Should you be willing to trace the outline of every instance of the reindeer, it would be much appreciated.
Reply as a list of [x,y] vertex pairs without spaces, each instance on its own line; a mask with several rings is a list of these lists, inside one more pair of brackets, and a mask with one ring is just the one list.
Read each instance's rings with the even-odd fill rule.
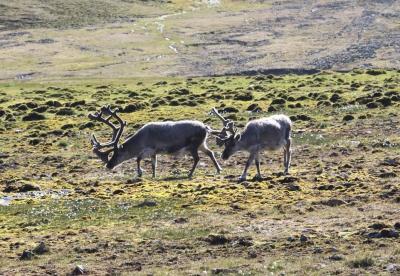
[[[212,130],[201,122],[185,120],[182,121],[152,122],[145,125],[134,134],[128,137],[126,141],[119,145],[118,144],[126,124],[117,114],[118,110],[111,110],[110,106],[103,106],[100,111],[93,114],[87,115],[91,120],[95,120],[103,123],[111,127],[113,132],[111,142],[100,144],[93,133],[91,137],[91,143],[93,147],[93,152],[98,156],[108,169],[112,169],[126,161],[135,157],[137,162],[137,173],[140,178],[143,173],[140,163],[143,158],[150,156],[152,161],[152,169],[153,177],[156,177],[157,154],[161,153],[174,154],[183,151],[187,151],[192,155],[194,162],[188,176],[191,178],[199,161],[198,151],[200,150],[210,157],[218,173],[222,170],[215,158],[214,153],[207,147],[206,142],[207,136]],[[109,120],[114,119],[119,123],[119,127]],[[104,148],[110,148],[104,151],[100,150]],[[112,154],[111,158],[108,157],[111,152]],[[104,119],[103,114],[108,117]]]
[[284,150],[284,174],[287,174],[290,166],[291,158],[291,138],[290,138],[292,122],[286,115],[275,115],[265,118],[253,120],[247,123],[243,131],[238,134],[233,122],[222,117],[214,107],[211,111],[220,118],[223,124],[223,128],[220,132],[216,139],[219,146],[225,145],[225,147],[221,157],[226,160],[236,152],[241,150],[248,151],[250,154],[242,174],[239,179],[240,182],[246,180],[248,168],[254,160],[257,170],[257,177],[261,179],[259,156],[260,152],[266,150],[271,151],[283,148]]

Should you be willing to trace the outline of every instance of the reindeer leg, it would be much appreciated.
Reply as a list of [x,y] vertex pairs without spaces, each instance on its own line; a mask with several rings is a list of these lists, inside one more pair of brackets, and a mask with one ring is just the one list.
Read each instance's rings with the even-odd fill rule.
[[239,179],[239,181],[245,181],[247,176],[247,171],[252,162],[254,161],[255,157],[255,153],[251,152],[247,161],[243,172]]
[[151,157],[152,161],[152,166],[153,178],[157,177],[156,176],[157,159],[157,155],[155,154]]
[[137,171],[138,177],[142,177],[143,171],[140,165],[140,161],[141,163],[142,158],[143,157],[139,156],[137,158]]
[[214,165],[217,170],[217,172],[219,175],[222,169],[215,158],[214,153],[209,149],[208,148],[204,143],[200,148],[200,150],[206,154],[212,161]]
[[257,170],[257,178],[259,179],[263,178],[261,176],[260,168],[259,153],[258,151],[255,156],[255,163]]
[[283,163],[285,164],[283,164],[284,166],[285,169],[287,165],[287,156],[288,158],[287,153],[286,144],[284,147],[284,159]]
[[194,163],[192,168],[188,176],[190,178],[191,178],[195,170],[200,159],[198,153],[197,148],[191,151],[192,158],[193,156]]
[[291,139],[290,137],[287,141],[287,144],[285,146],[285,169],[284,174],[288,174],[289,166],[290,168],[291,158],[291,151],[292,153],[291,146]]

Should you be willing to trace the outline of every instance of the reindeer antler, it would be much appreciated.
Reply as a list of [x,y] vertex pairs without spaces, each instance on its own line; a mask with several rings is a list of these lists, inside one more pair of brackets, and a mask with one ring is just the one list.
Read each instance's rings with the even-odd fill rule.
[[221,134],[228,131],[232,133],[233,134],[235,134],[237,130],[234,124],[234,121],[233,121],[229,119],[225,119],[218,111],[214,106],[211,111],[211,113],[213,113],[222,121],[223,125],[223,129],[221,130]]
[[226,127],[226,126],[230,121],[231,123],[231,120],[225,119],[218,111],[214,106],[211,111],[211,113],[214,113],[222,122],[224,127]]
[[[109,105],[101,108],[100,112],[96,112],[93,114],[89,114],[88,116],[91,120],[95,120],[104,123],[113,129],[113,133],[112,138],[110,142],[103,144],[99,143],[94,134],[92,134],[91,143],[97,151],[103,148],[112,146],[114,149],[118,147],[118,143],[120,138],[127,123],[120,118],[117,114],[118,108],[113,111]],[[111,118],[115,118],[119,123],[119,127],[115,126],[112,122],[110,122]],[[102,117],[102,114],[109,115],[106,119]],[[111,149],[108,153],[112,151]]]
[[222,122],[223,123],[223,127],[219,133],[216,137],[217,144],[218,146],[222,146],[224,143],[224,142],[228,140],[232,135],[235,136],[237,130],[235,126],[233,121],[229,119],[225,119],[218,111],[214,106],[211,111],[211,113],[215,114]]
[[229,132],[231,132],[231,134],[235,135],[235,134],[237,130],[238,129],[234,126],[234,122],[233,121],[229,121],[227,125],[224,127],[224,131],[225,130]]

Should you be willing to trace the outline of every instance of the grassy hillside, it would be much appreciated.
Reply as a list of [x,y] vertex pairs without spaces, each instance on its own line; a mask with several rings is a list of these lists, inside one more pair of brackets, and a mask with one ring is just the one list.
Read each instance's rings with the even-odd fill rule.
[[372,0],[360,1],[316,0],[303,2],[291,1],[116,1],[71,0],[66,1],[19,0],[0,3],[0,79],[52,79],[84,77],[98,78],[162,76],[201,76],[234,74],[258,70],[290,68],[338,69],[343,70],[355,68],[399,68],[399,33],[400,5],[398,1],[378,1]]
[[[394,274],[400,261],[399,232],[399,211],[400,140],[399,135],[400,72],[393,70],[357,70],[347,73],[322,72],[314,75],[256,76],[252,77],[146,78],[83,80],[67,80],[48,82],[4,82],[0,89],[0,274],[69,274],[78,264],[91,274],[114,274],[194,275],[205,274],[260,275],[285,273],[289,275],[350,274]],[[192,162],[189,157],[160,156],[157,179],[151,179],[150,163],[146,160],[144,177],[137,180],[134,161],[129,162],[110,172],[91,154],[89,136],[94,132],[105,141],[111,133],[103,125],[90,123],[86,115],[100,108],[104,103],[127,110],[120,115],[129,122],[124,138],[148,121],[187,118],[198,119],[217,129],[221,123],[208,113],[213,105],[221,109],[236,107],[225,114],[235,120],[240,128],[250,119],[283,112],[294,120],[294,148],[291,174],[283,177],[282,152],[264,153],[262,159],[262,180],[252,179],[256,169],[251,167],[249,181],[236,183],[247,157],[243,152],[224,162],[219,159],[224,169],[221,175],[215,175],[211,162],[203,155],[193,180],[185,179]],[[209,144],[219,157],[221,150],[210,137]],[[27,252],[20,260],[24,250],[33,251],[33,258]],[[37,248],[41,241],[46,245]]]

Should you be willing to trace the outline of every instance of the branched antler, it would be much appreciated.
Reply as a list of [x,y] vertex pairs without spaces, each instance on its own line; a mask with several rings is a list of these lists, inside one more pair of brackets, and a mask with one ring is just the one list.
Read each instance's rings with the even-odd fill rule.
[[[113,147],[115,150],[118,146],[118,143],[121,136],[126,125],[126,122],[124,121],[117,115],[118,109],[112,110],[109,105],[101,108],[100,112],[96,112],[93,114],[89,114],[88,116],[91,120],[95,120],[104,123],[113,129],[113,133],[112,138],[110,142],[102,144],[98,141],[94,134],[92,134],[91,141],[92,146],[97,152],[102,153],[102,152],[98,151],[103,148],[109,147]],[[114,118],[119,122],[119,127],[115,126],[110,120]],[[103,118],[102,114],[108,115],[108,118]],[[107,152],[109,153],[113,150],[109,150]]]
[[211,113],[213,113],[221,120],[223,124],[223,128],[221,131],[221,133],[226,132],[230,132],[233,134],[235,134],[237,129],[236,128],[233,121],[229,119],[225,119],[218,111],[215,107],[213,109],[212,107]]
[[212,107],[211,113],[215,114],[222,122],[223,123],[223,127],[216,137],[217,145],[222,146],[225,141],[229,139],[232,134],[234,136],[237,130],[232,120],[226,119],[221,115],[215,107],[213,109]]
[[224,118],[218,111],[214,106],[211,111],[211,113],[214,113],[222,122],[224,127],[226,127],[226,126],[229,122],[233,122],[232,121]]

